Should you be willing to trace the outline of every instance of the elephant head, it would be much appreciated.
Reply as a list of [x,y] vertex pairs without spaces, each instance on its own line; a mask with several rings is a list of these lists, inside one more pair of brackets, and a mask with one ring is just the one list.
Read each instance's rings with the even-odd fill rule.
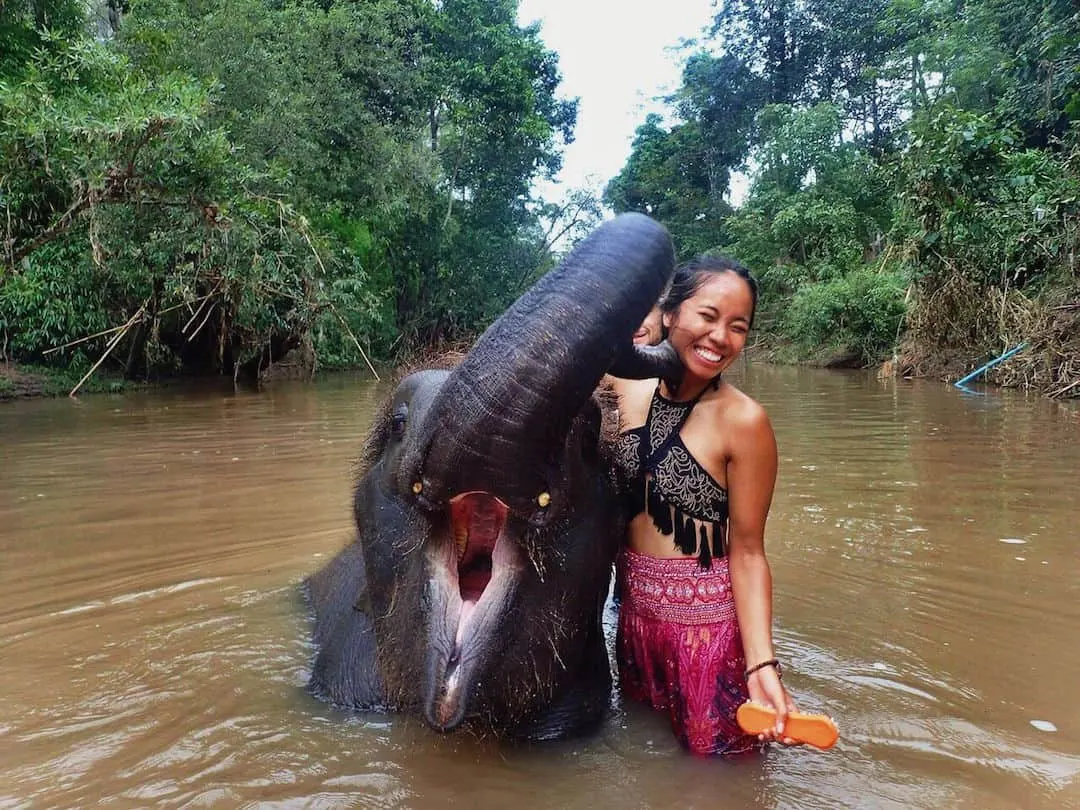
[[367,440],[354,499],[357,538],[307,584],[315,615],[316,656],[310,685],[315,693],[352,708],[418,711],[432,728],[448,732],[468,720],[505,736],[536,739],[579,733],[597,723],[610,699],[610,676],[600,619],[622,526],[602,440],[603,411],[593,394],[602,376],[614,367],[624,376],[659,376],[673,372],[672,357],[662,349],[631,352],[631,335],[657,299],[673,268],[673,250],[666,230],[645,216],[626,214],[601,226],[496,321],[455,369],[416,371],[403,379],[380,413]]

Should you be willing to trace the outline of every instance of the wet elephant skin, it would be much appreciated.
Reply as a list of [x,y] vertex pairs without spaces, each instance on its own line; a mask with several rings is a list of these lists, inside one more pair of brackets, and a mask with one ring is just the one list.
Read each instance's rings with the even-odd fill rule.
[[613,364],[626,376],[670,375],[670,353],[630,353],[631,336],[657,298],[673,269],[673,251],[667,231],[644,215],[624,215],[601,226],[497,320],[456,368],[420,370],[405,377],[382,408],[364,447],[354,499],[356,538],[306,584],[315,617],[314,638],[317,650],[309,688],[316,694],[346,708],[416,712],[435,730],[451,731],[466,723],[480,732],[520,739],[552,739],[583,733],[597,725],[609,703],[611,682],[600,617],[623,524],[605,456],[612,417],[592,392]]

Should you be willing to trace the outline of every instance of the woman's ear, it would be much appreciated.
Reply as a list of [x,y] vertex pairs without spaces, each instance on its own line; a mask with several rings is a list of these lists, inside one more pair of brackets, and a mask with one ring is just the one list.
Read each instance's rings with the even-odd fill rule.
[[672,314],[665,311],[662,315],[662,324],[666,333],[671,328]]

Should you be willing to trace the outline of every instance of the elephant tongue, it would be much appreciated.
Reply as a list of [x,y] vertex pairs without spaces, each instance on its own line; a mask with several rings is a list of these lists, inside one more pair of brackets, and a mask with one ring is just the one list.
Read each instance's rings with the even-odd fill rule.
[[482,677],[484,656],[478,652],[493,642],[489,636],[498,627],[505,605],[506,597],[521,574],[524,564],[520,551],[513,542],[502,537],[509,513],[505,502],[487,492],[470,491],[450,499],[449,508],[453,549],[443,546],[437,557],[450,567],[442,581],[447,588],[445,610],[438,614],[450,625],[439,623],[439,635],[448,642],[449,650],[441,645],[431,683],[425,715],[432,726],[443,731],[449,730],[461,723],[468,708],[469,690],[478,677]]

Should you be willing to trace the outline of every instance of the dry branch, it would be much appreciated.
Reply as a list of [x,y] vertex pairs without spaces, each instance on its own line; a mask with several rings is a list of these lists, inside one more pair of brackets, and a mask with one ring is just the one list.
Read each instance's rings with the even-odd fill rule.
[[77,392],[111,353],[134,324],[142,320],[146,314],[146,308],[151,298],[147,298],[137,312],[121,327],[119,332],[111,339],[102,355],[86,374],[79,381],[69,393],[69,397],[74,398]]
[[364,350],[349,326],[346,321],[333,304],[329,304],[331,309],[339,320],[346,332],[353,341],[361,355],[377,381],[381,381],[381,378],[375,369]]

